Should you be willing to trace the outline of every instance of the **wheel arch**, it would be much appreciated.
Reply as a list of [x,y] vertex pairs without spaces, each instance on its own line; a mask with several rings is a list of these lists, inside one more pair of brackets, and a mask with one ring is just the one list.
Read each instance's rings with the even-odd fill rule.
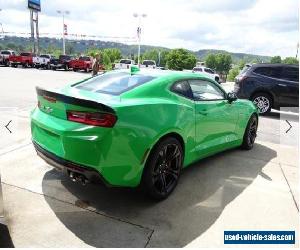
[[171,137],[172,137],[178,140],[182,147],[183,153],[183,158],[185,154],[185,143],[183,138],[178,132],[172,131],[173,132],[168,132],[158,137],[155,141],[150,147],[147,151],[144,158],[144,164],[146,164],[151,154],[159,143],[166,138]]

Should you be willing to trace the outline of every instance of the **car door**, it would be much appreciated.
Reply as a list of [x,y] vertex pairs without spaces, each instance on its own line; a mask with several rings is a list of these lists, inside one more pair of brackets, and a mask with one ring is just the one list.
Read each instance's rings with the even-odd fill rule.
[[200,80],[188,80],[192,91],[195,104],[195,118],[196,150],[200,155],[208,155],[228,146],[229,144],[237,139],[236,132],[236,126],[238,118],[238,108],[234,102],[230,103],[228,102],[225,91],[214,83],[207,80]]
[[279,98],[280,106],[283,107],[297,107],[299,104],[299,67],[284,66],[283,65],[280,79],[278,83],[279,94]]

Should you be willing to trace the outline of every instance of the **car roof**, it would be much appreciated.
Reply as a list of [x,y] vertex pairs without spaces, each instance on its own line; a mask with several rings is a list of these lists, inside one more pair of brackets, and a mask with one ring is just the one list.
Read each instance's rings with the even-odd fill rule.
[[250,66],[254,68],[261,67],[299,67],[299,65],[293,64],[276,63],[273,64],[271,63],[256,63],[258,64],[254,64]]
[[[134,73],[137,74],[155,77],[155,78],[162,77],[168,77],[181,78],[179,77],[187,78],[192,77],[190,78],[202,77],[208,79],[209,79],[206,75],[199,73],[196,74],[191,71],[187,72],[188,71],[181,71],[169,70],[151,69],[144,69],[142,68],[137,72]],[[121,69],[119,70],[115,70],[112,72],[123,72],[130,73],[130,71],[125,69]]]

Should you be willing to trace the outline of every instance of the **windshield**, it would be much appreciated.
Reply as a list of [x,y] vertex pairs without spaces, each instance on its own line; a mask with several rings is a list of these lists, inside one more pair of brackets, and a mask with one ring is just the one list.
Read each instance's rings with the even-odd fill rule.
[[128,59],[124,59],[119,61],[121,62],[119,63],[126,64],[131,64],[132,61]]
[[30,53],[22,53],[19,55],[24,56],[30,56]]
[[148,65],[155,65],[155,62],[153,61],[143,61],[143,63],[142,64],[147,66]]
[[79,57],[79,60],[88,61],[90,61],[90,57],[82,56],[84,57]]
[[9,55],[12,54],[8,51],[2,51],[1,54],[5,55]]
[[70,60],[71,58],[71,56],[63,55],[62,55],[58,58],[61,60]]
[[44,58],[50,58],[50,56],[48,55],[42,55],[39,57]]
[[120,94],[139,85],[143,84],[150,81],[154,79],[154,77],[152,76],[140,75],[131,75],[125,72],[120,72],[122,73],[109,73],[94,77],[78,85],[76,85],[76,88],[82,89],[94,92],[105,93],[116,95]]
[[194,70],[192,71],[197,72],[202,72],[202,68],[198,68],[196,67],[192,69]]

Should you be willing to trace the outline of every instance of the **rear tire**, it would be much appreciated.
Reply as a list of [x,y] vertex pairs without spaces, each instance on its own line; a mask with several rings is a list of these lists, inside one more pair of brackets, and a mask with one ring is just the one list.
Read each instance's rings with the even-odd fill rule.
[[252,102],[256,105],[259,111],[260,115],[264,115],[268,114],[271,110],[272,106],[272,99],[270,95],[266,93],[257,93],[251,98]]
[[258,120],[257,116],[254,114],[252,114],[248,122],[243,138],[243,142],[241,146],[242,149],[249,150],[253,148],[257,134]]
[[166,198],[170,195],[177,185],[180,175],[182,167],[183,159],[183,150],[181,145],[179,141],[172,137],[167,137],[161,141],[154,147],[149,156],[146,163],[142,179],[141,185],[144,191],[153,198],[157,200],[162,200]]

